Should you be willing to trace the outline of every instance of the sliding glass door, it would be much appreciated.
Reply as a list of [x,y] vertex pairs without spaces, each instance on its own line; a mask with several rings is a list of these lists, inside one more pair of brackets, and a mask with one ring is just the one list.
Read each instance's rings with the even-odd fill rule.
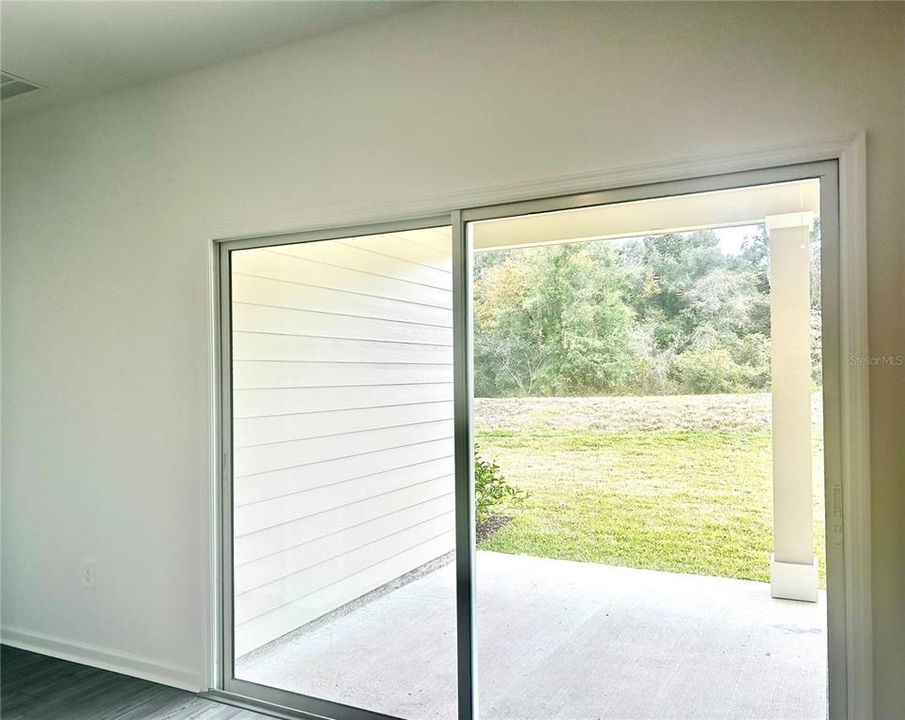
[[428,220],[221,242],[219,250],[222,378],[221,690],[232,698],[338,720],[373,718],[486,720],[656,718],[666,715],[843,717],[845,639],[840,452],[838,202],[834,161],[796,166],[451,211]]

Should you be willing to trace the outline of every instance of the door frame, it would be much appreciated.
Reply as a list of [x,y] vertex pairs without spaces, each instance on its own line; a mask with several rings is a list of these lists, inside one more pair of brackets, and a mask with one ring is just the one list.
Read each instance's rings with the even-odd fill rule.
[[[821,213],[836,208],[836,222],[822,225],[824,244],[837,227],[835,258],[822,259],[824,278],[835,277],[833,288],[823,287],[824,356],[824,402],[829,404],[824,448],[835,448],[826,458],[828,588],[835,588],[828,597],[830,718],[872,717],[872,624],[870,586],[870,521],[868,365],[857,360],[867,356],[866,216],[865,138],[863,134],[797,145],[591,173],[386,204],[341,208],[291,217],[249,219],[212,229],[205,240],[210,254],[212,384],[211,388],[211,473],[204,508],[209,532],[205,558],[210,590],[202,611],[208,634],[205,675],[216,699],[301,717],[374,718],[385,717],[332,703],[292,707],[292,693],[278,693],[266,704],[223,684],[223,542],[224,534],[222,481],[230,466],[223,440],[224,380],[230,366],[220,347],[226,328],[221,310],[223,277],[221,259],[224,247],[297,241],[300,229],[313,240],[377,232],[384,227],[424,227],[442,216],[453,229],[455,369],[457,604],[459,622],[458,671],[460,720],[476,717],[473,561],[474,556],[473,499],[471,489],[471,403],[470,250],[466,222],[492,217],[642,199],[821,176]],[[830,474],[838,484],[838,495],[828,487]],[[835,497],[842,501],[831,518]],[[799,175],[809,165],[811,174]]]

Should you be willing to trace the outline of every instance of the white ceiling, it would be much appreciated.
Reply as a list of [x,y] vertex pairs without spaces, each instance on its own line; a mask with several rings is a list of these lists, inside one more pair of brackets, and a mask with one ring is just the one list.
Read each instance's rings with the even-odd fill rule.
[[809,179],[797,181],[672,196],[640,201],[607,204],[569,210],[530,214],[477,222],[472,225],[474,250],[483,250],[634,237],[732,227],[746,227],[764,222],[768,216],[793,216],[796,224],[809,225],[811,216],[819,214],[820,184],[818,180]]
[[136,0],[115,2],[19,0],[4,0],[0,9],[0,69],[40,85],[43,89],[2,101],[4,119],[105,93],[284,45],[415,6],[416,3],[371,0],[366,2],[246,0],[242,1],[170,0]]

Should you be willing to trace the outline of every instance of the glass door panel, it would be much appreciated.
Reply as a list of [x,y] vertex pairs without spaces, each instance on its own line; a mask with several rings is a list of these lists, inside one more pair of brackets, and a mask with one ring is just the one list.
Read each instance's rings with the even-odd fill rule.
[[827,717],[827,620],[821,317],[821,180],[809,179],[542,212],[543,200],[519,214],[493,216],[467,224],[473,255],[473,311],[477,516],[477,695],[480,720],[709,717]]
[[451,228],[436,227],[373,235],[235,249],[229,255],[232,458],[231,515],[232,544],[231,657],[227,659],[237,681],[402,718],[417,720],[456,715],[456,632]]

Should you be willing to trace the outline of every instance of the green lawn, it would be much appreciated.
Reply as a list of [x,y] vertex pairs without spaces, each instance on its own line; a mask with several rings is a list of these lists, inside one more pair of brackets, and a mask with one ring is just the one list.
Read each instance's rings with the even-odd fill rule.
[[[505,512],[513,519],[479,547],[486,550],[651,569],[769,581],[769,560],[772,547],[770,434],[768,430],[643,430],[609,431],[588,428],[548,430],[536,427],[520,429],[482,428],[477,436],[481,456],[497,461],[509,482],[531,493],[527,501]],[[822,586],[825,564],[822,495],[818,491],[822,469],[818,454],[815,459],[815,552],[819,560]],[[820,440],[815,438],[815,453],[820,451]]]

